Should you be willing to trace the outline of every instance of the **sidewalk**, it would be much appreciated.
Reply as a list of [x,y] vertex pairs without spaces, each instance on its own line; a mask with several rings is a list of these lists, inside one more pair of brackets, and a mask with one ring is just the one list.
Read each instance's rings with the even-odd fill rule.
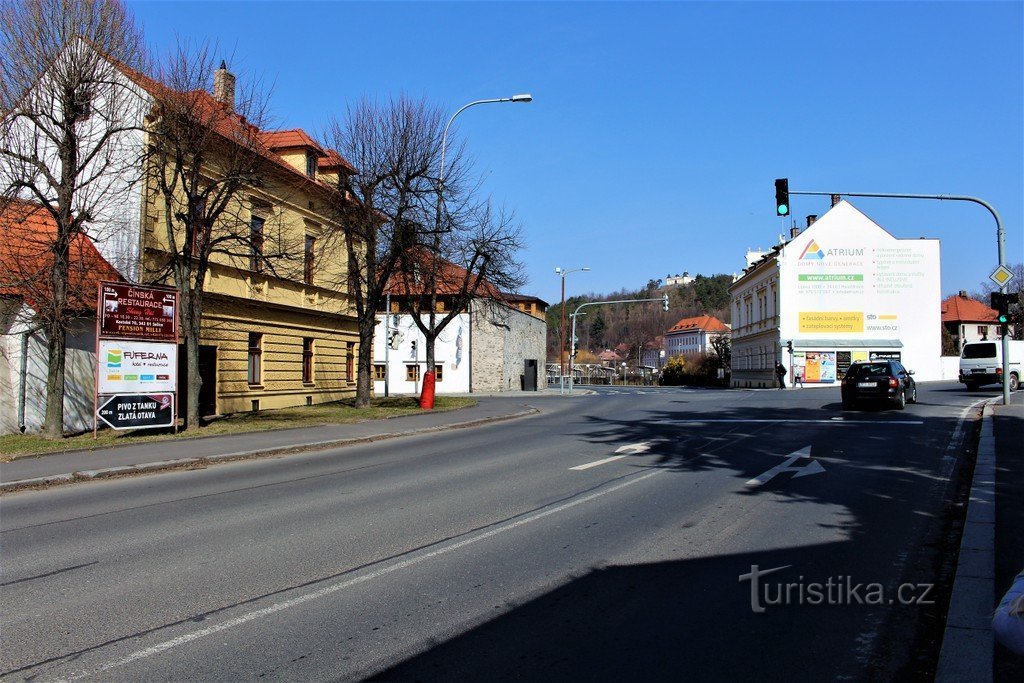
[[1015,392],[1008,407],[997,400],[985,407],[980,439],[958,562],[938,667],[935,680],[943,683],[965,680],[1007,682],[1024,680],[1024,660],[994,642],[991,621],[994,609],[1018,572],[1024,569],[1024,458],[1020,449],[1024,440],[1024,392]]
[[83,450],[23,457],[0,465],[0,492],[23,487],[186,466],[201,461],[231,460],[325,448],[471,426],[532,415],[539,412],[532,404],[542,393],[525,394],[479,397],[477,406],[444,412],[429,412],[350,424],[325,425],[292,429],[160,441],[88,451]]

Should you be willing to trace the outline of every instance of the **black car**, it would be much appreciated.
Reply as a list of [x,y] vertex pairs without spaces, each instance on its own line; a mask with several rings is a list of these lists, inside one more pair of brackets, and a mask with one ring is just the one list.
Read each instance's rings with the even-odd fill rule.
[[842,405],[844,409],[849,409],[859,402],[885,402],[894,404],[898,409],[903,409],[907,403],[917,403],[916,383],[912,376],[913,372],[907,370],[899,361],[886,361],[854,362],[844,376],[841,385]]

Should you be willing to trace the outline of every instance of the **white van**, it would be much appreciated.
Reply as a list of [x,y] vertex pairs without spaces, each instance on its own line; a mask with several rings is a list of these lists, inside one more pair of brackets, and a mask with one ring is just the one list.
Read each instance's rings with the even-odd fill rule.
[[[992,341],[967,342],[962,349],[959,364],[959,381],[972,390],[984,384],[1002,383],[1002,343],[999,339]],[[1024,341],[1009,340],[1009,389],[1014,392],[1019,385],[1022,372],[1021,366],[1024,359]]]

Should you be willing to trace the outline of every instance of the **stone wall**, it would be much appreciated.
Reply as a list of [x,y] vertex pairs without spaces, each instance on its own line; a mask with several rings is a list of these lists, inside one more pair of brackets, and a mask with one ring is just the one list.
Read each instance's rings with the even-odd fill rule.
[[472,391],[479,392],[521,391],[525,362],[528,358],[537,361],[538,390],[544,390],[546,386],[544,371],[546,347],[546,322],[527,313],[488,300],[475,300],[471,306],[471,317]]

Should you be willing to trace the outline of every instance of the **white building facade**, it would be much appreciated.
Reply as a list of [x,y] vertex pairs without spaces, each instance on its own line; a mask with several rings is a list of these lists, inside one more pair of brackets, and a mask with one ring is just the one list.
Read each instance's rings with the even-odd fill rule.
[[702,353],[715,353],[712,342],[716,337],[729,335],[729,326],[716,318],[708,315],[682,319],[664,334],[665,353],[667,358],[684,355]]
[[940,273],[940,241],[933,239],[901,239],[894,237],[846,201],[841,201],[802,233],[768,253],[732,285],[732,385],[736,387],[770,387],[776,384],[774,369],[778,361],[787,368],[787,385],[799,374],[806,386],[835,386],[853,361],[893,358],[915,372],[918,381],[941,380]]
[[[435,394],[455,394],[475,392],[538,391],[546,388],[544,363],[546,350],[546,321],[523,310],[485,299],[473,299],[467,312],[460,313],[440,332],[435,342]],[[392,313],[386,317],[380,313],[374,336],[374,394],[384,397],[386,376],[388,395],[418,394],[422,388],[422,379],[427,370],[425,339],[409,313]]]

